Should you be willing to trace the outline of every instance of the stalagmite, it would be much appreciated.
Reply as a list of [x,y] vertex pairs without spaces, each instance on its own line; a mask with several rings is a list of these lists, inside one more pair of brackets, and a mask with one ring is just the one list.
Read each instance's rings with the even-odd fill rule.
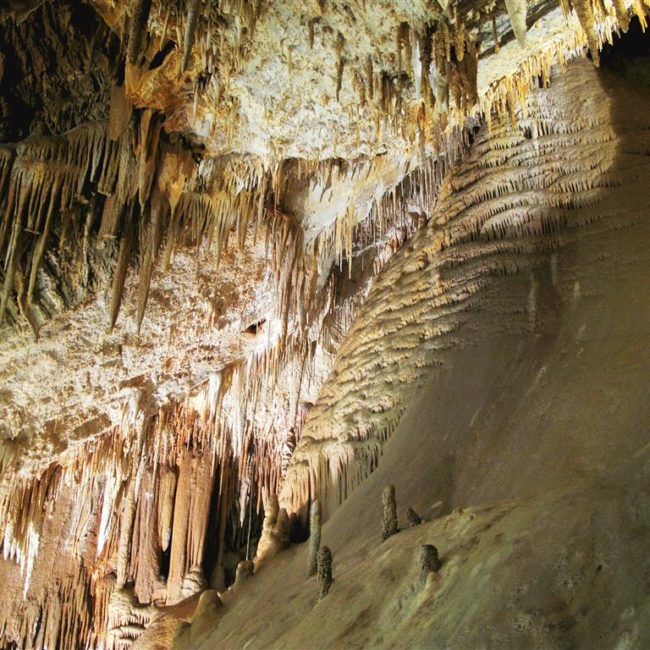
[[398,526],[397,511],[395,491],[395,485],[389,484],[384,489],[382,496],[383,513],[382,526],[382,540],[386,540],[391,536],[397,533],[399,529]]
[[430,544],[426,544],[421,546],[419,562],[420,572],[419,581],[421,587],[424,587],[431,572],[438,572],[442,566],[438,555],[438,551],[434,545]]
[[252,561],[248,560],[243,560],[238,563],[236,571],[235,583],[235,587],[239,587],[245,583],[249,578],[253,576],[254,569],[254,565]]
[[319,586],[319,600],[323,599],[328,594],[333,580],[332,575],[332,553],[328,546],[324,546],[318,551],[317,558],[317,579]]
[[320,547],[321,529],[320,504],[318,500],[314,500],[310,506],[310,523],[309,530],[310,534],[309,538],[308,559],[308,575],[311,576],[316,573],[317,558],[317,554]]
[[265,502],[265,513],[262,534],[258,544],[257,554],[254,561],[256,567],[259,566],[279,552],[287,548],[289,544],[290,530],[289,518],[285,508],[280,509],[277,494],[272,494]]
[[[178,482],[175,497],[168,583],[168,602],[172,604],[182,599],[183,595],[191,591],[195,592],[205,580],[200,569],[203,559],[203,554],[213,480],[212,463],[209,457],[185,452],[180,463]],[[192,573],[199,574],[193,578]]]
[[209,632],[218,624],[219,619],[223,614],[225,609],[221,600],[218,594],[215,590],[206,590],[201,595],[193,615],[190,623],[181,623],[178,627],[174,635],[171,646],[173,649],[183,650],[187,648],[196,647],[205,636]]
[[418,525],[422,522],[421,518],[413,508],[409,507],[406,512],[406,516],[409,527],[413,527]]

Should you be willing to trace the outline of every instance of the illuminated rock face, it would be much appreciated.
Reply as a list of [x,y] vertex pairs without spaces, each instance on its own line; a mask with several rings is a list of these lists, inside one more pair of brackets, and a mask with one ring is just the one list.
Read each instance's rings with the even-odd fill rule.
[[[643,2],[499,3],[343,3],[189,2],[181,7],[140,0],[132,3],[13,2],[0,9],[0,527],[2,535],[0,639],[20,647],[129,647],[138,639],[154,648],[209,638],[204,612],[227,614],[245,596],[251,564],[269,575],[291,545],[305,540],[308,505],[319,498],[325,542],[333,550],[335,603],[340,561],[325,524],[358,486],[394,465],[380,458],[433,369],[449,367],[454,351],[504,333],[544,333],[555,320],[549,294],[566,310],[589,296],[578,269],[565,273],[564,259],[581,241],[619,242],[646,218],[648,105],[633,68],[599,73],[589,61],[566,62],[598,49],[618,27],[640,36],[646,10]],[[409,499],[419,513],[428,487],[419,468]],[[473,502],[467,493],[445,498],[456,507]],[[623,270],[628,255],[617,242]],[[588,462],[608,464],[596,453]]]

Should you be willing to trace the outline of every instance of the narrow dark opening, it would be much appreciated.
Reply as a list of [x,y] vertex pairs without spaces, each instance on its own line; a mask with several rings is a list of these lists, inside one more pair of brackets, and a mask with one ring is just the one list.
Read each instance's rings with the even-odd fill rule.
[[170,566],[171,546],[171,540],[166,551],[162,551],[160,558],[160,574],[162,578],[166,581],[168,579]]
[[245,333],[253,335],[256,335],[262,331],[263,331],[266,320],[267,319],[263,318],[262,319],[251,324],[244,330]]
[[163,46],[154,56],[149,67],[150,71],[159,67],[160,67],[168,55],[172,52],[175,47],[174,41],[168,39]]

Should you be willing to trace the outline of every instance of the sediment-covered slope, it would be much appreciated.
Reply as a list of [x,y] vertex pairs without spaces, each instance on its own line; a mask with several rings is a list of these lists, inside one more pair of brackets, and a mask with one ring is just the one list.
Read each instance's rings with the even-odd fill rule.
[[[648,96],[612,72],[597,73],[587,62],[575,64],[547,90],[536,92],[529,102],[529,118],[478,136],[471,156],[453,172],[428,229],[418,235],[385,268],[340,351],[337,365],[308,420],[287,485],[288,502],[299,509],[305,496],[321,495],[330,515],[321,538],[333,551],[335,580],[329,594],[317,604],[317,583],[308,577],[306,544],[278,556],[226,601],[211,625],[202,618],[193,623],[195,647],[340,647],[567,648],[644,647],[650,639],[647,585],[650,568],[644,548],[650,529],[650,451],[648,447],[650,343],[649,251],[650,217],[643,197],[650,178]],[[406,527],[405,510],[411,505],[428,521],[381,542],[381,493],[387,483],[396,484],[400,524]],[[420,589],[417,560],[421,543],[434,543],[441,552],[442,568]]]

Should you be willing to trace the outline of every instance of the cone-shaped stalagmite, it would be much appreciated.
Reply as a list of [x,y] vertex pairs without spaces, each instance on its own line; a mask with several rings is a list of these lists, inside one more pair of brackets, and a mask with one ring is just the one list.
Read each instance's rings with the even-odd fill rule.
[[208,589],[201,594],[196,608],[192,617],[191,623],[182,622],[178,624],[173,637],[171,648],[181,650],[185,648],[196,647],[201,639],[215,626],[225,611],[223,605],[216,590]]
[[409,507],[406,513],[406,516],[409,527],[417,526],[422,522],[421,518],[413,508]]
[[248,579],[253,576],[254,570],[254,563],[250,560],[243,560],[238,563],[236,570],[235,586],[239,586],[245,582]]

